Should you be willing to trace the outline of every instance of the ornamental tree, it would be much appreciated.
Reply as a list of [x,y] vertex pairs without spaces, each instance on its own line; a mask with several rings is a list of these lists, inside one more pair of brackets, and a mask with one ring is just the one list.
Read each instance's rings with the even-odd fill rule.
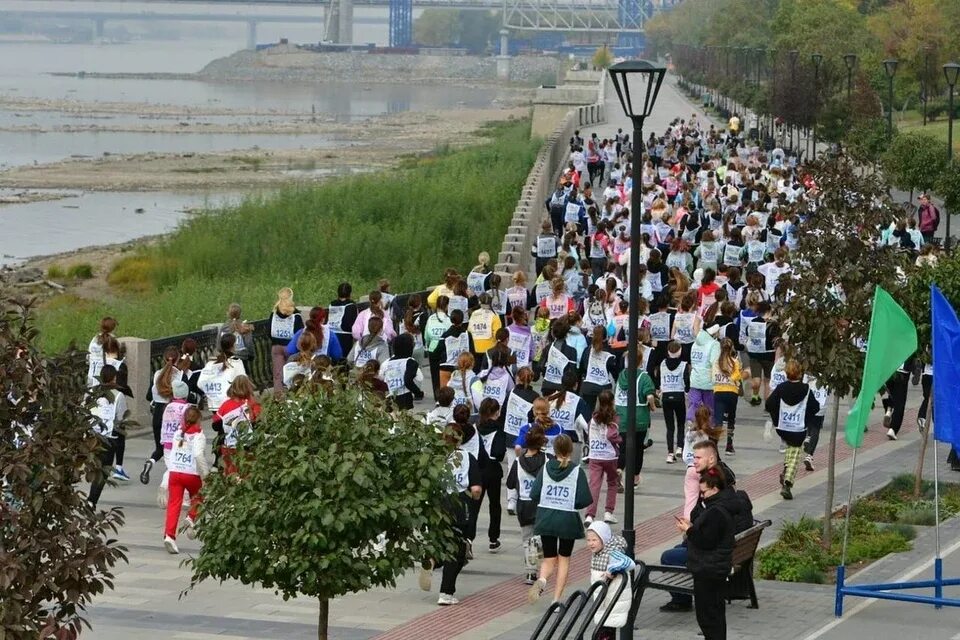
[[857,393],[865,357],[857,345],[868,336],[875,285],[892,292],[899,284],[897,269],[905,259],[891,247],[878,248],[879,231],[895,219],[895,209],[886,194],[886,187],[876,174],[861,176],[854,163],[842,157],[810,165],[807,169],[817,184],[819,195],[815,200],[795,207],[795,212],[806,217],[800,228],[798,250],[791,255],[792,279],[781,278],[778,288],[780,319],[788,335],[788,355],[795,359],[834,396],[829,421],[828,479],[823,534],[824,545],[830,545],[835,478],[836,439],[839,416],[839,398]]
[[90,413],[84,404],[86,372],[84,354],[73,349],[54,357],[46,357],[38,347],[38,333],[33,326],[30,303],[10,298],[0,291],[0,638],[23,640],[76,638],[85,623],[84,611],[96,595],[113,588],[113,568],[118,561],[126,561],[125,549],[112,538],[124,521],[121,509],[95,510],[87,503],[85,481],[101,478],[105,471],[100,464],[101,439],[92,431]]
[[268,402],[252,433],[239,443],[236,476],[212,475],[204,487],[204,502],[196,528],[203,545],[198,556],[188,561],[193,570],[191,587],[209,578],[264,585],[287,599],[302,595],[319,600],[318,638],[328,638],[329,601],[338,596],[379,586],[392,586],[408,568],[428,558],[449,557],[456,545],[449,516],[442,506],[453,476],[446,459],[451,451],[436,432],[408,413],[389,414],[382,402],[356,386],[335,381],[323,387],[308,386],[280,401]]
[[908,133],[898,133],[893,139],[888,150],[882,155],[882,167],[889,180],[896,186],[910,192],[911,202],[915,191],[928,191],[934,188],[938,178],[945,170],[947,163],[946,146],[932,134],[923,132],[910,132]]

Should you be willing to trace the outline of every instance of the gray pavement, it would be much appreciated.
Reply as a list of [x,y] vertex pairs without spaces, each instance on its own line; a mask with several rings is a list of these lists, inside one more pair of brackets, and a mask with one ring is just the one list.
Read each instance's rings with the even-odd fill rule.
[[[317,604],[309,599],[284,600],[269,590],[232,583],[205,583],[180,598],[181,592],[189,587],[189,570],[179,565],[185,556],[198,550],[198,542],[180,539],[182,556],[168,556],[161,544],[163,513],[155,504],[159,469],[149,487],[135,480],[123,486],[107,487],[101,501],[102,507],[123,506],[128,521],[118,536],[129,549],[130,563],[116,568],[116,589],[97,598],[88,610],[94,638],[101,640],[163,637],[174,639],[316,638]],[[832,621],[833,593],[831,586],[760,583],[760,608],[757,612],[735,603],[728,611],[732,638],[799,639]],[[376,589],[339,598],[330,604],[332,637],[346,640],[365,639],[438,610],[436,587],[430,594],[418,590],[415,571],[409,571],[393,589]],[[459,578],[457,597],[464,598],[522,574],[520,532],[516,519],[503,513],[502,551],[494,556],[486,551],[487,510],[481,510],[475,556]],[[662,416],[656,413],[651,434],[657,445],[649,450],[635,503],[638,522],[680,509],[684,466],[666,464]],[[887,442],[859,454],[856,491],[868,491],[896,473],[913,470],[919,436],[909,424],[898,442]],[[742,480],[783,461],[774,444],[761,440],[763,417],[759,409],[742,402],[738,410],[737,455],[728,461]],[[823,511],[826,435],[822,438],[817,472],[799,477],[793,503],[784,503],[776,493],[755,500],[755,515],[772,518],[776,524],[804,513],[819,515]],[[851,601],[851,629],[836,627],[825,632],[824,638],[863,637],[853,629],[884,614],[915,630],[923,629],[923,637],[948,639],[933,622],[960,618],[955,611],[934,612],[931,608],[876,604],[854,614]],[[421,637],[525,639],[546,605],[508,607],[465,633]],[[661,614],[657,609],[667,596],[657,593],[647,596],[641,606],[638,637],[695,638],[697,630],[692,616]],[[661,131],[674,116],[688,117],[695,109],[665,82],[657,108],[647,125]],[[145,456],[153,449],[149,436],[141,435],[127,441],[126,470],[135,477]],[[917,565],[931,554],[920,538],[916,557],[903,553],[890,561]],[[629,122],[616,120],[596,129],[600,136],[609,136],[619,127],[629,130]],[[837,501],[845,499],[845,473],[851,462],[840,462]],[[871,640],[901,636],[903,628],[890,635],[881,622]],[[640,559],[655,562],[668,543],[648,550]],[[453,622],[466,605],[440,611]],[[911,386],[908,407],[918,406],[919,388]],[[960,538],[955,530],[944,536],[944,549]],[[947,568],[960,573],[957,557],[952,555]],[[941,478],[950,479],[951,472],[941,465]],[[616,513],[622,522],[623,495]],[[424,401],[416,408],[424,412],[430,405]],[[763,540],[772,541],[775,535],[770,531]],[[871,417],[879,421],[879,409]]]

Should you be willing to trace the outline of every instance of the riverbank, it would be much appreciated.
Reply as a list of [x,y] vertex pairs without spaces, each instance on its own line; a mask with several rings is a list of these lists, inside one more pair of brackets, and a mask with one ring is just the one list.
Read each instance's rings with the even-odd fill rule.
[[[197,124],[173,122],[156,122],[85,125],[99,132],[143,131],[153,133],[186,133],[186,129],[237,136],[237,150],[209,153],[149,153],[66,159],[48,164],[14,167],[0,173],[0,187],[19,189],[75,189],[91,191],[197,191],[272,188],[293,182],[316,182],[330,177],[374,171],[391,167],[406,157],[429,152],[440,146],[459,148],[479,142],[478,131],[486,122],[527,116],[527,107],[399,113],[352,123],[316,122],[301,113],[296,119],[279,122],[264,120],[242,123]],[[330,143],[323,146],[286,149],[242,148],[243,135],[256,133],[297,135],[321,135]]]
[[446,147],[413,156],[381,172],[331,180],[321,184],[291,184],[266,195],[249,197],[241,203],[191,215],[173,234],[153,241],[35,260],[27,264],[49,274],[89,262],[93,277],[66,283],[68,291],[50,297],[39,308],[38,325],[48,349],[62,349],[71,341],[83,342],[103,314],[117,317],[122,334],[150,338],[190,331],[222,315],[230,302],[240,302],[249,318],[267,314],[279,287],[292,286],[301,304],[324,304],[334,297],[338,282],[350,280],[358,297],[370,289],[380,277],[390,278],[394,291],[414,290],[439,281],[446,266],[469,270],[479,251],[497,251],[520,191],[537,154],[541,142],[529,139],[530,119],[516,119],[479,128],[474,135],[477,143],[461,149]]

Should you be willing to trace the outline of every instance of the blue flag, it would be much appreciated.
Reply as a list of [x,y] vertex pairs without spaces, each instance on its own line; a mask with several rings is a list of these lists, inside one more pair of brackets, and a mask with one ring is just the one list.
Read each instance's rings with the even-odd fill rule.
[[951,305],[935,285],[931,285],[933,367],[934,436],[936,440],[949,443],[960,450],[960,405],[956,402],[960,394],[960,321]]

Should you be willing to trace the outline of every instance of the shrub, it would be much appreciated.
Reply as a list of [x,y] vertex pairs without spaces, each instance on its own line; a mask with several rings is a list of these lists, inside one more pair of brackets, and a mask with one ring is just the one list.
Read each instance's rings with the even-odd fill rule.
[[921,500],[905,506],[900,509],[897,515],[897,521],[903,523],[924,526],[932,526],[936,524],[936,514],[934,506],[931,502]]
[[60,279],[65,278],[66,274],[63,268],[59,265],[52,265],[48,268],[47,275],[48,279]]
[[917,534],[916,529],[911,525],[903,523],[896,523],[892,524],[886,525],[882,528],[891,531],[901,536],[906,540],[910,541],[914,540]]
[[90,279],[94,276],[92,265],[85,263],[73,265],[67,271],[67,277],[77,279]]

